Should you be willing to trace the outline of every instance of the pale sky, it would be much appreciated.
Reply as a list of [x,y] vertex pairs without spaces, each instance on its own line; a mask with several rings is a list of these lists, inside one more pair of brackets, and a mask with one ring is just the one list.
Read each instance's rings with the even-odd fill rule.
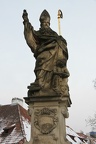
[[[70,74],[69,80],[70,96],[72,101],[72,105],[69,109],[69,117],[66,121],[67,125],[68,125],[76,131],[81,131],[88,132],[89,128],[86,125],[85,119],[87,119],[90,115],[94,115],[96,107],[96,91],[93,86],[93,81],[96,77],[96,35],[96,0],[47,0],[49,1],[43,0],[28,0],[30,1],[18,0],[15,1],[11,0],[1,0],[0,7],[0,15],[1,13],[0,22],[0,105],[11,104],[11,99],[15,97],[22,98],[27,96],[27,87],[30,83],[34,82],[35,78],[34,72],[35,60],[32,53],[26,43],[23,35],[23,31],[22,14],[24,8],[28,11],[29,19],[35,30],[38,30],[40,25],[39,21],[39,17],[42,11],[45,9],[50,13],[51,17],[51,28],[58,33],[58,26],[57,15],[58,9],[61,9],[63,13],[63,19],[61,19],[61,33],[63,37],[67,40],[68,46],[69,56],[68,63],[68,67]],[[27,108],[26,104],[23,105]]]

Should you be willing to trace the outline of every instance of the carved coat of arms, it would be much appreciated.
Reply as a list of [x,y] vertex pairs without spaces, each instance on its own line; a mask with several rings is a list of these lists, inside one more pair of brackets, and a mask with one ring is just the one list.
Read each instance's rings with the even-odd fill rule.
[[42,108],[44,109],[39,109],[35,110],[35,113],[34,124],[37,129],[40,130],[41,133],[46,134],[50,133],[57,125],[58,119],[56,116],[57,112],[57,109],[56,109]]

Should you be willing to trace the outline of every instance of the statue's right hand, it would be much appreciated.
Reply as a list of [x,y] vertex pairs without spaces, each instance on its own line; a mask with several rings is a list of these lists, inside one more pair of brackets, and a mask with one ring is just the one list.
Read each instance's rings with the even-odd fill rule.
[[23,14],[22,17],[24,21],[23,20],[24,28],[28,33],[32,28],[31,23],[30,23],[28,18],[28,14],[26,10],[23,10]]
[[24,21],[28,21],[28,14],[26,10],[24,8],[22,17]]

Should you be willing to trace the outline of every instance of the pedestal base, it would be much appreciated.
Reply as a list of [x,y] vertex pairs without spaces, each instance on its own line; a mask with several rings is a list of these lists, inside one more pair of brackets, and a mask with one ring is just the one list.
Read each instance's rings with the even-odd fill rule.
[[38,97],[26,97],[24,98],[26,103],[29,105],[29,111],[28,109],[29,114],[31,117],[31,137],[30,142],[27,143],[30,144],[67,144],[71,143],[66,139],[66,126],[65,119],[69,117],[68,108],[71,104],[71,101],[69,97],[62,97],[62,98],[57,96],[57,97],[52,96],[46,97],[36,96]]

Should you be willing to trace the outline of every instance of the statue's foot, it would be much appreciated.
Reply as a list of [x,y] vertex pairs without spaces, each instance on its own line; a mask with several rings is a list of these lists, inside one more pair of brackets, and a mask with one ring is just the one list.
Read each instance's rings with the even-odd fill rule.
[[57,93],[52,89],[41,89],[40,92],[40,96],[57,96]]
[[59,93],[56,92],[52,89],[43,89],[43,88],[39,90],[36,91],[36,88],[33,92],[33,88],[31,91],[31,87],[28,92],[28,96],[30,97],[31,96],[35,97],[33,96],[60,96]]
[[31,83],[29,87],[28,85],[28,89],[31,91],[39,91],[41,88],[39,84],[34,82],[35,83]]

